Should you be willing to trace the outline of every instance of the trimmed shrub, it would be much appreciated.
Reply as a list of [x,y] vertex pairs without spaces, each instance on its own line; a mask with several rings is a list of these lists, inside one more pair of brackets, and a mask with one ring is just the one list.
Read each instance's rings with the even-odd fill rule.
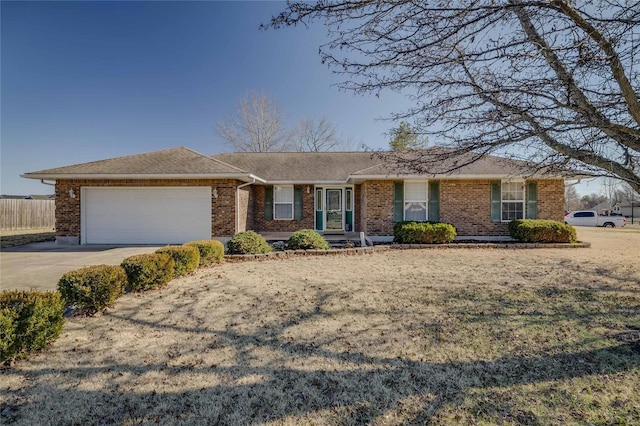
[[451,224],[436,222],[409,222],[399,222],[394,225],[394,242],[401,244],[437,244],[448,243],[454,240],[457,234],[455,227]]
[[63,298],[68,305],[72,305],[82,309],[99,311],[113,304],[117,298],[124,292],[124,288],[127,283],[127,277],[125,271],[121,266],[102,265],[97,265],[68,272],[64,274],[58,283],[58,288]]
[[198,249],[200,256],[200,266],[209,265],[221,262],[224,257],[224,245],[220,241],[214,240],[199,240],[186,243],[185,245],[190,246],[196,247]]
[[191,246],[182,245],[180,246],[174,245],[176,246],[169,246],[156,250],[156,254],[168,254],[174,259],[174,277],[184,276],[193,272],[196,270],[200,262],[200,256],[198,248]]
[[261,235],[253,231],[244,231],[233,236],[227,243],[228,254],[258,254],[271,252],[272,249]]
[[174,270],[175,260],[168,254],[150,253],[131,256],[125,259],[121,265],[127,275],[128,283],[128,287],[130,291],[142,291],[165,286],[170,282],[174,275]]
[[314,230],[308,229],[304,229],[299,231],[294,232],[290,237],[287,244],[288,249],[294,250],[301,249],[307,250],[308,249],[313,249],[324,250],[329,249],[329,244],[319,233]]
[[17,358],[23,358],[33,351],[43,349],[60,335],[64,322],[65,305],[60,292],[18,291],[5,291],[0,294],[0,363]]
[[550,243],[554,242],[561,243],[573,243],[577,242],[576,229],[572,226],[559,221],[534,219],[521,219],[519,220],[514,220],[509,223],[509,230],[511,237],[523,242],[531,242]]

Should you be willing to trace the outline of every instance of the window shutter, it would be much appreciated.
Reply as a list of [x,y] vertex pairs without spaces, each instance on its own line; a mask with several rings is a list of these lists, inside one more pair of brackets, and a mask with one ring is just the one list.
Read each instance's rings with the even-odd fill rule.
[[537,182],[528,182],[527,187],[527,214],[526,219],[537,219]]
[[268,185],[265,189],[264,216],[265,220],[273,220],[273,187]]
[[303,198],[302,187],[295,187],[294,190],[294,220],[302,220],[303,212],[303,208],[302,202],[303,204]]
[[428,191],[429,191],[428,206],[428,220],[431,222],[439,222],[440,218],[439,211],[439,200],[440,196],[439,189],[439,182],[429,182],[429,186]]
[[501,182],[491,182],[491,222],[501,222]]
[[394,182],[394,222],[402,222],[404,218],[404,189],[403,182]]

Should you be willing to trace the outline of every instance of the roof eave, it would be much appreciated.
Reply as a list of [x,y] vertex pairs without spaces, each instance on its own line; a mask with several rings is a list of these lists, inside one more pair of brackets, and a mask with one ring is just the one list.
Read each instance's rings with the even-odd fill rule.
[[209,173],[179,174],[116,174],[110,173],[100,174],[74,173],[76,174],[54,173],[28,173],[20,175],[23,178],[34,179],[59,180],[96,180],[101,179],[118,180],[129,179],[136,180],[155,179],[159,180],[176,179],[235,179],[245,181],[254,181],[266,182],[265,180],[249,173],[225,173],[213,174]]
[[[436,179],[441,180],[445,179],[452,180],[481,180],[504,179],[520,179],[525,177],[521,174],[466,174],[462,175],[442,174],[435,174],[431,175],[423,174],[387,174],[385,175],[351,175],[348,180],[349,181],[382,180],[409,179]],[[546,179],[574,179],[570,176],[546,176],[533,174],[527,177],[529,178]]]
[[305,184],[312,185],[310,184],[317,185],[343,185],[349,183],[345,180],[267,180],[262,183],[267,183],[271,185],[301,185]]

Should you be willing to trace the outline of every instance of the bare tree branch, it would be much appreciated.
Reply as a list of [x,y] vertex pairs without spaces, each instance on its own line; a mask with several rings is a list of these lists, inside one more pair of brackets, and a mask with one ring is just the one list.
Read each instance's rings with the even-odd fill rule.
[[[406,111],[398,111],[389,118],[398,121],[411,119],[417,132],[429,136],[433,144],[449,148],[440,152],[447,156],[462,155],[459,165],[491,153],[526,161],[540,168],[574,168],[594,174],[615,177],[640,191],[640,1],[536,0],[397,0],[381,2],[376,0],[318,0],[314,2],[289,2],[285,10],[270,21],[269,27],[273,28],[321,21],[327,29],[329,41],[320,47],[321,60],[343,78],[340,88],[360,94],[377,94],[384,90],[404,91],[415,104]],[[426,170],[430,159],[424,156],[423,163],[410,165]]]
[[219,136],[232,145],[235,151],[242,152],[253,152],[286,151],[290,145],[291,134],[285,130],[283,117],[277,104],[274,100],[270,99],[263,93],[254,93],[239,100],[235,114],[228,116],[225,120],[218,123],[216,129]]
[[311,118],[305,118],[301,120],[294,134],[294,146],[297,151],[307,152],[335,151],[347,148],[347,143],[339,137],[335,128],[324,116],[318,120]]

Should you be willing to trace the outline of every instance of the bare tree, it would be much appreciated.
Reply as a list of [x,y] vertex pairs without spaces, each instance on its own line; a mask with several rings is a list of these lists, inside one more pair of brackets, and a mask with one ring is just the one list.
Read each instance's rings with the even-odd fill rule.
[[427,155],[411,165],[426,171],[441,164],[443,158],[461,154],[464,161],[453,162],[457,167],[492,153],[528,160],[540,167],[577,168],[599,176],[618,177],[640,192],[640,102],[637,97],[640,84],[640,2],[633,0],[460,0],[438,1],[319,0],[315,2],[290,2],[284,11],[269,22],[272,28],[321,21],[328,29],[329,42],[319,47],[322,60],[344,77],[341,88],[359,93],[380,94],[384,89],[408,91],[416,106],[390,117],[395,120],[413,118],[422,134],[432,134],[435,142],[453,149],[440,150],[440,155]]
[[312,118],[303,118],[300,122],[294,134],[294,144],[297,151],[319,152],[322,151],[333,151],[346,148],[347,142],[343,141],[337,134],[335,127],[324,117],[317,120]]
[[579,209],[581,207],[580,198],[574,185],[565,187],[565,211],[571,211]]
[[235,113],[217,124],[216,130],[220,136],[233,146],[234,150],[240,152],[254,152],[287,151],[291,140],[291,134],[285,129],[283,116],[277,103],[262,93],[254,93],[241,99],[237,105]]
[[602,187],[603,189],[603,195],[607,198],[609,202],[612,206],[619,201],[617,198],[618,192],[621,188],[621,183],[619,180],[612,178],[608,177],[603,179]]

